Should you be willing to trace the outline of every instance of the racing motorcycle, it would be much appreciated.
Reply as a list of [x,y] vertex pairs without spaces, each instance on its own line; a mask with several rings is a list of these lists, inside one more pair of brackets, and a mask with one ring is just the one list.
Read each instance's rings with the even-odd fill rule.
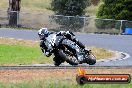
[[[51,35],[47,37],[45,43],[45,44],[48,48],[48,49],[52,55],[53,53],[54,55],[53,61],[54,59],[54,64],[55,66],[59,66],[61,63],[65,62],[65,61],[71,65],[76,65],[84,63],[86,63],[90,65],[94,65],[96,62],[96,58],[92,52],[91,51],[91,50],[82,49],[81,47],[80,47],[74,42],[66,38],[65,36],[61,35],[53,34],[49,34]],[[80,60],[78,58],[84,59],[82,61],[78,61]]]

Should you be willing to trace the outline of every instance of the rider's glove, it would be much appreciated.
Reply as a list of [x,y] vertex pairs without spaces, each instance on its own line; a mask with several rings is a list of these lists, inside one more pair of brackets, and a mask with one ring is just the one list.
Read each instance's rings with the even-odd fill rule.
[[47,57],[51,56],[51,53],[49,52],[45,52],[45,54]]

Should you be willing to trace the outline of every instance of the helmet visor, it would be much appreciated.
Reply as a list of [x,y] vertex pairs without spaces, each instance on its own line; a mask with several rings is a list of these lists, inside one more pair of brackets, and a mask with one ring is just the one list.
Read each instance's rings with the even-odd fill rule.
[[43,35],[39,35],[40,40],[46,39],[45,38],[45,36]]

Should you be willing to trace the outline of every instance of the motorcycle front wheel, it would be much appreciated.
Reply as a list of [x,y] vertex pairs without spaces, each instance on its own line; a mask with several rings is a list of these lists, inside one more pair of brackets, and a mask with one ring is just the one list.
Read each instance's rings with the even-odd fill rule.
[[96,58],[94,54],[90,51],[91,52],[87,54],[88,57],[86,59],[86,63],[90,65],[94,65],[96,62]]

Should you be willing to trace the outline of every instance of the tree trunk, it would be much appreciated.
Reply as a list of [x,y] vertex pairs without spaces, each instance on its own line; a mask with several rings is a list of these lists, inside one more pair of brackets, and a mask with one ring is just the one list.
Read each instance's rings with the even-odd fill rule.
[[12,11],[14,12],[9,12],[9,25],[12,26],[17,26],[18,22],[17,23],[18,19],[18,15],[17,11]]
[[9,0],[9,6],[8,10],[9,20],[9,26],[17,26],[18,25],[18,21],[20,8],[20,1],[22,0]]

